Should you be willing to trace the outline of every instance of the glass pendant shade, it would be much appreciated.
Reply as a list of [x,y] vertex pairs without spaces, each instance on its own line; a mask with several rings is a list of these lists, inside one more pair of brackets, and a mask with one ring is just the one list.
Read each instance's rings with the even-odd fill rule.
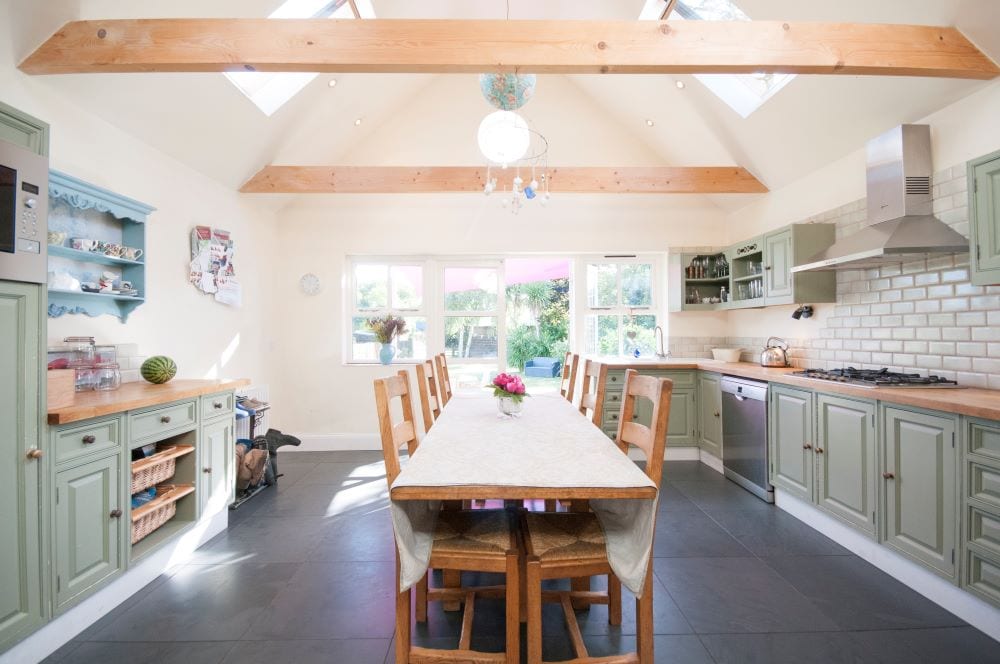
[[490,161],[504,165],[516,161],[525,155],[530,145],[530,133],[526,121],[516,113],[509,111],[496,111],[486,116],[479,126],[478,135],[478,145],[483,155]]

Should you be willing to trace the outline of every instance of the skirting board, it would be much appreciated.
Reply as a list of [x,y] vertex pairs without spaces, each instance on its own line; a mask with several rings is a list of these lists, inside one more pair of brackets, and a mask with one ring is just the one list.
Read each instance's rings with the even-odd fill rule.
[[1000,610],[981,600],[908,559],[808,504],[776,487],[775,494],[777,506],[904,584],[995,639],[1000,640]]
[[205,517],[179,537],[130,567],[127,572],[65,613],[53,619],[10,649],[0,655],[0,664],[22,664],[26,662],[40,662],[107,614],[132,598],[147,585],[172,568],[187,561],[193,551],[216,535],[227,529],[229,509],[224,509],[214,514]]

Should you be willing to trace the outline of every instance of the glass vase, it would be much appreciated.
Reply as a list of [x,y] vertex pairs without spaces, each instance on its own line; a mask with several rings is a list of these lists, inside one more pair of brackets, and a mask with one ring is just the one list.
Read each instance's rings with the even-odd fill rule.
[[522,402],[516,401],[511,397],[506,396],[501,396],[497,398],[499,411],[504,415],[514,417],[520,415],[522,408]]

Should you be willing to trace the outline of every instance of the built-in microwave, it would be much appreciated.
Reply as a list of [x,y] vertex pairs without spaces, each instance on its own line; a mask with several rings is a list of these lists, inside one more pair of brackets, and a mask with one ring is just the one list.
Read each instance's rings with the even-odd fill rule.
[[45,283],[47,279],[47,250],[48,159],[16,145],[0,140],[0,279],[39,283]]

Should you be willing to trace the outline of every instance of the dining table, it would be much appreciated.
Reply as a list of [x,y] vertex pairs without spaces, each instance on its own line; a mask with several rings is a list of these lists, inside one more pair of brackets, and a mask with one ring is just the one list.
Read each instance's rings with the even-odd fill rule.
[[397,550],[397,642],[409,634],[410,589],[427,573],[434,531],[442,501],[493,500],[515,501],[556,499],[590,505],[604,532],[609,563],[617,578],[637,597],[637,643],[640,661],[652,661],[652,587],[651,553],[659,488],[619,447],[572,404],[557,394],[539,394],[526,399],[518,416],[503,415],[488,392],[456,392],[390,486],[390,507]]

